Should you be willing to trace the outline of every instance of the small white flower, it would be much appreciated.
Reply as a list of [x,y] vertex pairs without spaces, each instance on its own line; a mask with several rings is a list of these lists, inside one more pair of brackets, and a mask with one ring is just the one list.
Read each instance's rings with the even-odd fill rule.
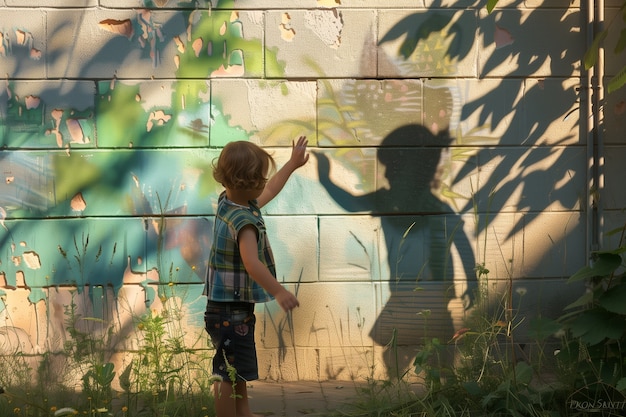
[[209,383],[219,382],[223,382],[223,377],[217,374],[215,374],[210,377]]
[[74,409],[69,407],[65,407],[65,408],[58,409],[54,414],[54,417],[68,416],[71,415],[76,415],[79,413]]

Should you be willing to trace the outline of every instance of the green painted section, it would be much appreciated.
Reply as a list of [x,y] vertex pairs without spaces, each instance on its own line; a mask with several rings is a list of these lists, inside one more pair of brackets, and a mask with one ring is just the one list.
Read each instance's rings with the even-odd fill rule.
[[[59,108],[53,99],[47,100],[56,94],[57,85],[38,87],[35,93],[24,96],[15,91],[16,82],[8,81],[6,87],[5,94],[0,94],[0,99],[5,107],[4,114],[0,121],[0,146],[7,148],[45,148],[90,147],[94,145],[94,141],[96,128],[94,107],[77,109],[70,106]],[[24,84],[23,80],[20,84]]]

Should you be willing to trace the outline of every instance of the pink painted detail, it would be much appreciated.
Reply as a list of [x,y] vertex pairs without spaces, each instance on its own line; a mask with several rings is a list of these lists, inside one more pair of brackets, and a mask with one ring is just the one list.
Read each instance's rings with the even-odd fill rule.
[[81,192],[79,192],[71,199],[70,206],[73,211],[77,211],[81,212],[85,210],[87,205],[85,201]]
[[29,110],[38,108],[42,100],[38,97],[30,95],[29,95],[25,97],[25,99],[26,109]]
[[66,119],[66,125],[70,134],[71,140],[72,143],[85,144],[90,142],[89,137],[85,136],[81,125],[79,120],[75,119]]
[[33,48],[31,48],[30,53],[30,58],[37,61],[41,59],[42,57],[42,53],[40,50]]
[[503,28],[498,25],[497,24],[494,35],[494,39],[496,46],[496,50],[509,45],[513,43],[514,39],[509,31]]

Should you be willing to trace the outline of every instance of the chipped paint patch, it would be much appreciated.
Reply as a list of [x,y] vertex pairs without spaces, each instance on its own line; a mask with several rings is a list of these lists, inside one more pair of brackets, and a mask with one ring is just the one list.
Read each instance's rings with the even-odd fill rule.
[[28,48],[32,48],[34,41],[33,35],[29,32],[18,29],[15,32],[17,45],[23,46],[27,46]]
[[30,269],[36,270],[41,268],[41,263],[39,255],[36,252],[32,251],[27,251],[29,252],[24,252],[22,256],[25,265]]
[[344,23],[343,21],[342,14],[336,9],[330,10],[310,10],[305,13],[305,20],[306,26],[314,32],[316,36],[324,42],[328,46],[332,48],[338,48],[341,43],[341,35]]
[[66,126],[70,134],[71,139],[71,143],[85,144],[90,142],[90,138],[84,134],[83,129],[79,120],[77,119],[66,119]]
[[285,41],[290,42],[294,39],[296,34],[295,30],[291,26],[291,18],[289,13],[283,13],[281,17],[281,22],[279,25],[279,30],[281,34],[281,38]]
[[119,20],[113,19],[106,19],[99,22],[99,27],[106,31],[119,35],[123,35],[129,39],[131,39],[134,33],[132,23],[130,19]]
[[71,199],[70,206],[73,211],[77,211],[81,212],[85,210],[87,205],[81,192],[79,192]]
[[8,55],[10,48],[10,43],[8,37],[6,37],[4,33],[0,31],[0,56],[4,57]]
[[172,116],[167,114],[163,110],[158,110],[150,113],[149,119],[147,123],[146,128],[147,132],[150,132],[154,126],[162,126],[169,122]]
[[25,102],[26,108],[27,110],[36,109],[38,108],[41,102],[41,98],[31,95],[29,95],[25,97]]

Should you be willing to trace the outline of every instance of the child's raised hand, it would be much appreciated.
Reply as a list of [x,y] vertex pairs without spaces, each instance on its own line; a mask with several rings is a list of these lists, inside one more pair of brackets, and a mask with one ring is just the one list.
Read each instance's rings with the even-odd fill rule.
[[309,158],[309,154],[307,152],[307,147],[308,141],[305,136],[300,136],[296,143],[292,142],[292,151],[290,161],[296,169],[302,166],[307,162]]

